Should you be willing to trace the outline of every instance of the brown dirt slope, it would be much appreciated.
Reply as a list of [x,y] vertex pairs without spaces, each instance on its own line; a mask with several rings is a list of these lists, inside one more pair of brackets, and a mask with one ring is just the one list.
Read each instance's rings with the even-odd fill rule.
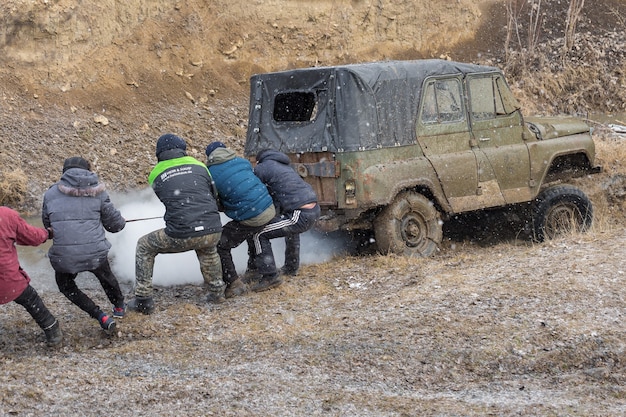
[[[28,194],[11,197],[25,211],[36,211],[42,191],[55,180],[63,157],[79,154],[88,158],[111,189],[121,190],[143,187],[153,159],[153,140],[165,131],[174,131],[189,140],[192,155],[201,157],[204,146],[217,138],[240,150],[246,133],[248,78],[252,73],[306,66],[381,60],[441,57],[467,61],[481,61],[502,66],[506,16],[502,1],[400,1],[331,0],[188,1],[143,0],[87,2],[72,0],[41,1],[5,0],[0,7],[0,175],[20,169],[29,181]],[[567,104],[563,90],[585,90],[579,79],[589,80],[586,74],[554,80],[548,61],[536,58],[537,76],[511,79],[518,96],[531,109],[571,112],[576,111],[624,110],[626,100],[615,92],[624,90],[623,55],[623,31],[626,6],[625,0],[604,0],[586,9],[580,32],[594,35],[581,40],[581,52],[599,80],[585,91],[566,94],[579,99]],[[559,37],[566,1],[544,1],[543,41]],[[609,58],[615,60],[608,69],[605,63]],[[617,40],[606,42],[614,32]],[[548,49],[542,56],[552,56]]]

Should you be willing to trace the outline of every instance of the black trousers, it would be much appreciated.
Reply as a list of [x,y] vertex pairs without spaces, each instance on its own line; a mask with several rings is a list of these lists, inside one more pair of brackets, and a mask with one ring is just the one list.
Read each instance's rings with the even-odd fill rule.
[[[300,234],[285,235],[285,249],[283,271],[290,273],[294,273],[298,271],[300,266]],[[253,272],[258,271],[256,256],[252,239],[247,239],[248,247],[248,260],[246,272]]]
[[[77,273],[71,273],[55,272],[55,278],[60,292],[73,303],[92,317],[97,319],[102,310],[84,293],[77,287],[75,280]],[[98,268],[87,272],[93,273],[99,281],[106,295],[112,304],[117,307],[123,306],[124,302],[124,297],[122,293],[118,282],[110,267],[108,260],[105,259]]]
[[300,245],[299,234],[303,233],[311,229],[320,216],[320,208],[317,204],[313,209],[298,209],[291,212],[283,213],[276,217],[251,238],[254,249],[256,270],[263,275],[271,275],[277,272],[273,253],[270,240],[281,237],[286,237],[285,268],[294,271],[298,271],[300,258],[299,257]]
[[245,241],[252,238],[254,234],[262,230],[264,226],[249,226],[236,221],[229,221],[223,228],[221,237],[217,247],[217,251],[220,257],[222,268],[223,279],[226,284],[230,284],[238,278],[238,276],[232,256],[231,250],[237,247]]
[[28,285],[21,295],[13,301],[24,307],[33,318],[40,328],[46,329],[53,325],[56,321],[55,317],[49,311],[36,291],[32,286]]

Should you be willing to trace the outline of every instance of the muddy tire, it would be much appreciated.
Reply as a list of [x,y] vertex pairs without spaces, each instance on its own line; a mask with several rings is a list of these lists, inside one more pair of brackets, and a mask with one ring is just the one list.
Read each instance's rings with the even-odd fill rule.
[[534,203],[532,213],[534,240],[540,242],[571,233],[576,233],[583,232],[589,229],[592,223],[593,215],[593,209],[592,204],[586,195],[579,189],[573,186],[567,185],[559,185],[548,188],[539,194]]
[[426,257],[432,255],[438,248],[443,236],[440,214],[432,202],[422,195],[414,192],[405,192],[398,195],[395,200],[378,215],[374,222],[374,229],[376,242],[379,252],[383,254],[392,253],[411,256],[421,256]]

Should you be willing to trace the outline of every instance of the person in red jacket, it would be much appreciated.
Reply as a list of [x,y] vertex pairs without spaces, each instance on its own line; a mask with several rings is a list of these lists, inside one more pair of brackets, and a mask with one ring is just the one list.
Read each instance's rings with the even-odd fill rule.
[[50,238],[50,232],[45,229],[31,226],[15,211],[5,206],[0,206],[0,304],[6,304],[12,301],[22,305],[44,331],[48,347],[54,347],[62,344],[62,333],[58,321],[49,311],[36,291],[30,284],[30,278],[20,265],[15,245],[38,246]]

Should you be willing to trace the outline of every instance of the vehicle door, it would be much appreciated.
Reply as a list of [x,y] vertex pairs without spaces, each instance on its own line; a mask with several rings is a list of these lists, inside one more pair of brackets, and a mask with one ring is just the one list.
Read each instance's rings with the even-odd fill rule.
[[527,201],[531,198],[530,177],[530,158],[527,146],[523,138],[523,121],[517,102],[513,96],[503,76],[499,73],[473,74],[467,76],[466,80],[469,98],[470,116],[473,143],[486,157],[488,165],[479,167],[479,183],[485,183],[496,180],[506,204]]
[[470,144],[471,138],[469,127],[469,123],[462,92],[462,80],[459,76],[427,78],[422,91],[422,96],[417,125],[417,139],[425,155],[434,167],[447,199],[454,212],[463,212],[484,207],[483,199],[489,196],[479,187],[478,160],[475,153]]

